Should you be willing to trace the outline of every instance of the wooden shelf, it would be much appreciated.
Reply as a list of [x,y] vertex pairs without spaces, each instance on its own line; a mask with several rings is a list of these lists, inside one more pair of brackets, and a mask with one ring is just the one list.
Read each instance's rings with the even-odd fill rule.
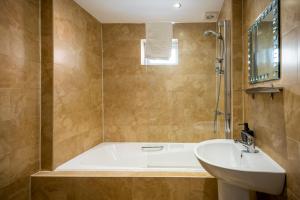
[[270,94],[273,100],[274,96],[275,93],[279,93],[284,89],[281,87],[255,87],[253,88],[249,88],[244,90],[247,94],[251,94],[253,99],[254,99],[256,94]]

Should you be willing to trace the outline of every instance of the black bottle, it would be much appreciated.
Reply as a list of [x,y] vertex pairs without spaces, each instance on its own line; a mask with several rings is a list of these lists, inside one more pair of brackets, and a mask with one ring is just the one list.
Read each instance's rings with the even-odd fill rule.
[[247,142],[247,138],[246,134],[248,134],[252,136],[253,138],[254,136],[254,131],[250,130],[248,124],[249,123],[242,123],[244,124],[240,124],[238,125],[243,125],[244,127],[244,128],[241,132],[241,138],[243,142]]

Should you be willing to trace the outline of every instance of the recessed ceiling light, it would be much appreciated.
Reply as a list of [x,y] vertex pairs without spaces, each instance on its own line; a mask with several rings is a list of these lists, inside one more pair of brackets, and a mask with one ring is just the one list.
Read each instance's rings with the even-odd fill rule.
[[180,8],[182,6],[180,2],[178,2],[172,5],[174,6],[172,7],[176,8]]

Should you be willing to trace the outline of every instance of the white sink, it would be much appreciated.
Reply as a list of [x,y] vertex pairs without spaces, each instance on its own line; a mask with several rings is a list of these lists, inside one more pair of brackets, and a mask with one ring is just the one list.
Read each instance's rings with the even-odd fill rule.
[[[257,147],[258,153],[252,153],[242,152],[246,149],[242,144],[236,143],[232,140],[222,139],[215,139],[202,142],[195,147],[194,152],[201,164],[207,171],[218,179],[219,189],[226,191],[230,186],[233,193],[232,189],[242,191],[258,191],[276,195],[280,194],[283,190],[285,179],[285,170],[280,166],[260,149]],[[225,198],[219,197],[219,199],[227,199]],[[224,185],[228,184],[224,189]],[[224,193],[222,196],[226,196]],[[234,199],[232,196],[230,199]],[[220,190],[219,195],[220,197]]]

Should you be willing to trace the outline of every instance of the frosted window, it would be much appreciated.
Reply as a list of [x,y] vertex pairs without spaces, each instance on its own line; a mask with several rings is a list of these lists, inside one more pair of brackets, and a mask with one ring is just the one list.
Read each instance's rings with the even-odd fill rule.
[[172,39],[172,44],[171,57],[168,59],[151,59],[145,58],[145,51],[146,39],[142,39],[141,42],[141,65],[178,65],[178,39]]

